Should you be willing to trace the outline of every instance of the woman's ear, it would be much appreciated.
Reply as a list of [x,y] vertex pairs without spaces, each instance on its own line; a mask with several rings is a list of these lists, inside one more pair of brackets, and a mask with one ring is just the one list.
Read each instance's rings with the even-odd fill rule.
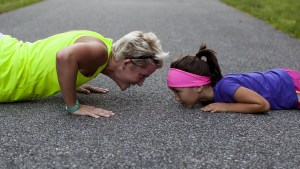
[[131,61],[130,59],[126,59],[122,61],[122,69],[125,69],[126,67]]

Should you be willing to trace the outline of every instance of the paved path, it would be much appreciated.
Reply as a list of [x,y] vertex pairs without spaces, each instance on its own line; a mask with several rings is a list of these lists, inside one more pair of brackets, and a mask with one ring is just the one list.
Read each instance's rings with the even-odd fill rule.
[[53,34],[75,29],[89,29],[97,31],[106,36],[116,39],[133,30],[154,31],[161,40],[163,47],[170,52],[170,56],[164,68],[158,71],[146,81],[143,87],[135,87],[122,93],[111,80],[101,76],[94,80],[91,84],[107,87],[112,91],[106,95],[78,95],[78,99],[82,102],[112,110],[116,113],[115,117],[108,119],[104,118],[96,120],[92,118],[70,116],[63,110],[64,106],[61,93],[48,98],[19,103],[0,104],[0,168],[163,168],[298,168],[300,164],[300,112],[295,110],[289,111],[272,111],[263,115],[248,115],[229,113],[212,114],[199,112],[199,106],[195,109],[186,109],[176,103],[172,94],[165,85],[165,78],[169,64],[175,57],[186,54],[193,54],[197,51],[200,44],[204,42],[210,47],[216,50],[223,73],[246,71],[260,71],[278,67],[288,67],[300,70],[300,41],[280,32],[263,22],[215,0],[153,0],[149,1],[133,0],[90,0],[86,1],[78,0],[46,0],[40,3],[11,12],[0,15],[0,32],[12,35],[25,41],[33,41]]

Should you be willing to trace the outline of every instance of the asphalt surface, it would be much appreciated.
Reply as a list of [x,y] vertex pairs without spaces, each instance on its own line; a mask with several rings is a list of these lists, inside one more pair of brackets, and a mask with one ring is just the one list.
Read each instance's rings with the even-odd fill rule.
[[64,104],[60,93],[48,98],[16,103],[0,104],[0,168],[164,168],[300,168],[300,110],[271,111],[266,114],[252,115],[233,113],[203,113],[198,109],[202,106],[198,105],[193,109],[187,109],[177,104],[172,93],[165,85],[165,79],[170,62],[180,55],[195,54],[202,42],[217,52],[221,68],[224,74],[234,72],[262,71],[278,67],[286,67],[300,70],[300,41],[276,30],[264,22],[215,0],[153,0],[149,1],[133,0],[63,0],[45,0],[45,1],[14,11],[0,15],[0,32],[11,35],[25,41],[34,41],[61,32],[77,29],[86,29],[93,30],[116,40],[131,31],[138,30],[155,32],[160,39],[164,49],[170,52],[170,56],[167,60],[165,66],[147,79],[142,87],[134,87],[124,92],[120,91],[114,82],[102,75],[89,83],[91,84],[109,88],[110,92],[105,95],[89,95],[77,94],[80,102],[115,111],[116,115],[112,118],[104,118],[98,119],[68,115],[64,110]]

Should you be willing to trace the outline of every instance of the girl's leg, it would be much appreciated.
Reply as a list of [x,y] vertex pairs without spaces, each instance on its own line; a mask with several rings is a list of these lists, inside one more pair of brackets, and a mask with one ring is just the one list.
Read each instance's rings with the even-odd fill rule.
[[295,70],[289,69],[284,69],[290,76],[292,78],[296,91],[298,98],[298,109],[300,109],[300,72]]
[[296,91],[298,98],[298,109],[300,109],[300,91]]
[[290,76],[292,79],[294,83],[295,87],[297,91],[300,91],[300,72],[295,70],[289,69],[284,69]]

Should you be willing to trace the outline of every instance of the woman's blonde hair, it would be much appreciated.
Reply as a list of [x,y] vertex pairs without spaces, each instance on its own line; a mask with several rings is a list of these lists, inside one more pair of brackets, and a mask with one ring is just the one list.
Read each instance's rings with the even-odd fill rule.
[[168,53],[163,51],[161,46],[160,41],[155,34],[151,32],[147,33],[146,33],[139,31],[133,31],[123,37],[114,43],[112,49],[114,59],[117,61],[125,59],[131,59],[132,62],[137,65],[143,67],[147,66],[149,63],[154,64],[155,64],[157,68],[161,68],[163,65],[163,61],[168,55]]

